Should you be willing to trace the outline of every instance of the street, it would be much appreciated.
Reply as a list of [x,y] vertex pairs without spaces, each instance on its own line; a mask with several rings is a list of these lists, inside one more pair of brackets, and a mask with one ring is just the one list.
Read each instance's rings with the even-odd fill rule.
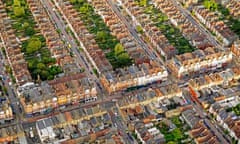
[[[1,49],[0,52],[0,58],[1,56],[0,63],[0,75],[1,75],[4,86],[7,90],[8,96],[8,98],[12,107],[13,113],[15,113],[15,116],[14,121],[16,122],[23,118],[21,104],[20,106],[19,100],[16,94],[15,85],[16,84],[13,84],[9,74],[6,71],[5,66],[8,65],[9,65],[7,60],[5,56],[2,51]],[[0,127],[2,127],[5,125],[1,125]],[[3,46],[5,47],[4,43]]]
[[127,144],[136,144],[136,143],[132,137],[132,136],[128,134],[126,130],[127,130],[126,123],[124,125],[124,122],[119,115],[119,112],[118,111],[114,111],[114,113],[111,109],[109,112],[113,123],[118,130],[118,134],[121,135],[126,143]]
[[[184,98],[189,100],[190,101],[190,105],[192,105],[198,114],[204,121],[207,126],[208,126],[211,131],[213,131],[213,132],[222,143],[226,144],[228,143],[224,137],[222,137],[226,134],[222,131],[220,131],[213,125],[217,125],[219,124],[215,123],[210,122],[210,121],[207,117],[206,111],[205,113],[204,110],[197,102],[195,104],[193,101],[188,91],[187,93],[185,88],[184,93]],[[229,142],[229,137],[228,140]]]
[[[93,73],[93,68],[91,64],[87,59],[87,58],[86,54],[82,51],[82,52],[79,51],[79,47],[80,47],[76,42],[74,36],[73,36],[69,33],[66,30],[66,23],[55,6],[51,1],[47,0],[41,0],[42,3],[44,7],[47,11],[53,23],[55,23],[56,27],[56,28],[60,30],[60,35],[62,39],[66,41],[66,43],[71,45],[70,51],[71,49],[76,56],[75,55],[76,61],[78,66],[83,66],[85,71],[84,71],[89,79],[93,80],[93,81],[98,88],[99,92],[103,92],[104,88],[101,86],[99,81],[96,75],[94,74]],[[70,25],[69,22],[68,25]]]
[[198,31],[199,29],[201,33],[207,36],[207,38],[211,44],[212,43],[215,46],[219,48],[221,48],[221,46],[218,42],[207,29],[198,23],[191,15],[189,11],[185,9],[180,5],[179,5],[177,0],[171,0],[171,1],[178,9],[192,24],[197,27]]
[[[0,128],[3,128],[18,124],[24,127],[24,129],[32,129],[36,124],[37,120],[58,115],[58,114],[80,109],[92,107],[98,105],[103,105],[107,103],[114,103],[115,105],[107,107],[106,110],[110,114],[113,125],[117,128],[118,134],[122,136],[124,140],[127,144],[135,144],[136,142],[132,136],[127,131],[128,124],[123,117],[117,102],[125,97],[129,97],[147,90],[153,88],[159,89],[171,84],[176,83],[183,91],[183,95],[184,99],[189,100],[189,105],[191,105],[207,127],[209,128],[221,143],[226,144],[231,140],[229,136],[225,134],[223,130],[219,126],[217,122],[210,119],[207,112],[196,100],[192,98],[188,88],[188,83],[189,79],[200,75],[200,73],[193,75],[181,80],[169,75],[168,81],[152,83],[149,85],[144,85],[143,87],[133,91],[128,92],[125,90],[118,91],[112,94],[107,93],[101,84],[98,77],[93,72],[96,67],[93,66],[94,62],[90,58],[87,51],[84,52],[79,50],[79,49],[82,44],[76,32],[72,27],[70,23],[61,10],[56,1],[44,0],[40,0],[40,1],[58,31],[60,36],[65,43],[65,47],[69,49],[73,54],[74,59],[79,69],[84,69],[84,72],[89,80],[92,81],[97,88],[98,94],[98,100],[87,103],[86,101],[73,104],[66,105],[60,107],[54,106],[53,110],[47,114],[40,114],[28,117],[23,114],[23,109],[20,103],[20,99],[16,94],[16,85],[12,82],[10,74],[6,72],[5,66],[9,64],[3,52],[0,49],[0,75],[2,79],[4,88],[6,88],[8,97],[15,117],[11,123],[1,124]],[[162,64],[162,66],[166,66],[156,51],[150,48],[147,42],[142,39],[135,29],[132,21],[126,18],[122,11],[113,0],[106,0],[106,2],[120,20],[127,28],[129,32],[141,48],[143,49],[150,59],[158,62]],[[212,35],[209,31],[196,21],[188,11],[178,4],[177,0],[170,0],[179,10],[202,34],[206,35],[207,40],[217,47],[221,47],[219,43]],[[67,30],[67,26],[69,26],[73,34],[72,34]],[[129,104],[131,102],[127,102],[123,104],[120,106]],[[140,85],[135,83],[132,86]],[[4,42],[2,47],[5,47]],[[79,45],[77,41],[81,43]],[[68,95],[72,97],[72,94]],[[0,35],[2,40],[1,33]]]
[[121,12],[115,4],[115,3],[112,2],[112,0],[107,0],[107,1],[109,5],[119,18],[124,24],[126,26],[130,33],[138,43],[148,55],[152,60],[159,60],[159,58],[155,57],[158,55],[155,52],[150,49],[149,48],[149,47],[139,36],[135,29],[126,19],[121,13]]
[[47,11],[49,16],[51,19],[54,24],[55,22],[56,28],[60,30],[61,38],[66,41],[66,43],[71,45],[71,48],[70,48],[74,53],[76,55],[76,59],[78,64],[78,66],[84,66],[85,72],[88,76],[88,77],[93,78],[93,77],[95,78],[91,73],[90,75],[90,71],[92,71],[92,67],[89,64],[85,58],[86,58],[84,54],[79,52],[78,47],[79,49],[79,47],[75,41],[75,38],[70,34],[66,31],[66,26],[65,22],[62,17],[55,8],[51,1],[45,0],[41,0],[42,3],[44,7]]

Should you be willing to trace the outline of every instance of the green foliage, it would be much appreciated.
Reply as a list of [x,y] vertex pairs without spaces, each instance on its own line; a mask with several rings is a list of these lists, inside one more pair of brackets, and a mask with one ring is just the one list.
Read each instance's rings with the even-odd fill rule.
[[139,4],[142,6],[146,6],[148,1],[149,0],[139,0]]
[[70,0],[71,3],[76,3],[78,1],[76,0]]
[[227,109],[228,112],[232,111],[238,116],[240,116],[240,104],[239,104],[234,107]]
[[94,67],[93,72],[96,76],[99,76],[99,74],[97,70],[97,68],[96,70]]
[[37,51],[41,48],[41,41],[37,38],[31,38],[28,42],[26,49],[26,52],[30,54],[31,54]]
[[177,143],[173,141],[170,141],[166,144],[177,144]]
[[221,5],[220,3],[218,6],[218,11],[221,11],[219,12],[225,16],[229,16],[230,14],[229,10]]
[[20,17],[25,15],[25,11],[23,7],[14,6],[13,10],[14,12],[14,14],[16,17]]
[[173,116],[172,121],[177,127],[181,127],[182,126],[182,122],[180,121],[179,117],[175,116],[177,117],[174,117]]
[[203,5],[208,9],[213,11],[217,10],[218,6],[218,4],[214,1],[216,0],[204,0]]
[[107,39],[108,37],[106,32],[102,31],[98,31],[96,35],[96,38],[99,42],[104,43]]
[[35,30],[31,27],[28,27],[26,28],[24,33],[28,36],[33,36],[35,34]]
[[12,5],[13,7],[13,11],[15,16],[17,17],[21,17],[25,15],[25,12],[24,7],[21,6],[21,1],[17,0],[14,0]]
[[183,138],[183,132],[181,132],[179,128],[177,128],[172,131],[172,136],[173,136],[175,141],[177,141]]
[[[169,24],[169,22],[168,17],[159,10],[152,5],[153,4],[148,4],[147,6],[143,7],[145,13],[151,16],[150,17],[150,18],[161,31],[166,37],[170,43],[171,44],[178,50],[178,54],[182,54],[188,52],[190,52],[194,51],[195,48],[191,46],[191,45],[187,39],[181,34],[180,30],[175,27],[174,26]],[[140,6],[139,2],[140,4],[140,0],[135,0],[138,1],[139,7]]]
[[20,1],[18,0],[14,0],[13,2],[13,6],[18,7],[22,6],[21,5]]
[[29,27],[29,23],[28,22],[24,22],[22,26],[23,26],[24,30],[25,29]]
[[130,60],[131,61],[128,54],[126,53],[122,53],[117,56],[117,57],[120,62],[121,60],[121,63],[126,63]]
[[38,63],[37,66],[38,69],[42,70],[46,69],[46,68],[45,64],[41,63]]
[[84,14],[90,14],[88,13],[89,11],[89,7],[90,7],[88,3],[84,3],[82,7],[79,8],[79,11]]
[[157,127],[161,132],[163,134],[166,141],[166,143],[174,144],[175,143],[179,143],[183,140],[187,138],[187,135],[184,134],[185,131],[187,131],[187,129],[183,129],[183,125],[185,125],[180,121],[179,117],[173,117],[172,120],[172,122],[178,127],[172,130],[173,129],[169,129],[171,128],[164,122],[160,122],[158,126],[157,124]]
[[[10,7],[7,10],[9,16],[14,20],[13,27],[16,31],[17,34],[21,37],[29,36],[31,38],[27,40],[22,42],[22,46],[21,49],[27,62],[28,62],[28,68],[30,72],[33,79],[37,80],[39,75],[41,80],[52,80],[55,76],[56,75],[62,72],[62,69],[58,66],[53,65],[56,63],[56,59],[52,58],[49,49],[45,47],[46,45],[45,38],[41,35],[39,35],[39,31],[35,31],[34,26],[35,28],[35,23],[30,11],[29,10],[25,0],[8,0],[6,4]],[[38,33],[38,35],[35,34]]]
[[[94,8],[86,1],[88,0],[75,0],[71,1],[74,6],[74,8],[80,12],[80,16],[87,28],[89,32],[95,35],[96,36],[95,39],[97,43],[102,50],[107,50],[111,51],[107,53],[106,56],[109,61],[113,67],[113,68],[117,68],[126,66],[132,63],[131,59],[127,58],[129,59],[125,58],[130,56],[127,55],[125,54],[118,53],[119,51],[115,53],[115,47],[119,42],[111,33],[109,29],[106,25],[102,19],[99,15],[95,13]],[[122,47],[122,52],[125,53],[124,49]],[[127,61],[127,63],[124,62]]]
[[136,31],[141,34],[143,33],[143,30],[141,26],[139,25],[136,26]]
[[240,19],[236,19],[231,16],[229,10],[221,6],[220,5],[218,10],[221,14],[222,12],[222,18],[221,16],[220,20],[224,20],[225,22],[234,33],[238,35],[239,38],[240,36]]
[[220,20],[223,20],[234,33],[238,35],[239,38],[240,36],[240,19],[237,19],[233,18],[230,14],[229,9],[226,8],[220,4],[218,4],[217,12],[218,10],[222,15],[220,16]]
[[121,46],[123,45],[119,43],[115,46],[114,50],[114,54],[115,60],[118,64],[119,68],[120,67],[127,65],[129,65],[133,62],[132,61],[129,56],[125,51],[123,46]]
[[115,46],[114,51],[114,55],[117,56],[120,54],[124,52],[124,47],[122,46],[123,45],[119,43]]

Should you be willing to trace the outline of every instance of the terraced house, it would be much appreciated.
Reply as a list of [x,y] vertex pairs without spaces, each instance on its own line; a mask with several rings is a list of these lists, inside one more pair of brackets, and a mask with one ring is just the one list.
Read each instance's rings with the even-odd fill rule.
[[[88,32],[83,24],[81,24],[78,14],[73,8],[73,6],[67,1],[58,0],[59,8],[63,13],[68,21],[72,24],[74,30],[79,31],[79,33],[83,33],[85,31],[87,35],[82,35],[85,37],[79,37],[82,45],[89,44],[89,42],[95,42],[89,46],[85,46],[85,50],[86,50],[90,59],[100,73],[101,81],[105,87],[110,93],[116,91],[129,87],[134,86],[141,84],[145,84],[150,83],[157,80],[165,80],[168,75],[166,69],[161,66],[155,62],[150,60],[143,50],[139,45],[134,39],[126,27],[120,20],[118,17],[108,5],[105,1],[91,1],[91,3],[95,8],[97,12],[102,18],[114,36],[118,39],[130,56],[134,61],[136,65],[114,71],[113,71],[111,66],[105,57],[103,52],[97,45],[94,39],[94,35],[88,33]],[[124,74],[128,74],[129,81],[124,80]],[[92,38],[92,40],[86,42],[86,38]],[[83,29],[78,30],[80,24]],[[115,71],[123,71],[120,77],[120,73]],[[111,79],[115,79],[115,82],[111,82],[110,78]],[[78,26],[76,22],[79,21],[79,25]],[[146,68],[145,72],[141,72]],[[113,85],[118,84],[118,87]],[[132,69],[131,72],[128,70]],[[89,48],[94,48],[92,50]]]
[[117,38],[123,46],[130,56],[134,60],[136,64],[142,63],[149,60],[148,56],[145,53],[141,47],[132,36],[127,28],[120,19],[114,12],[110,7],[106,1],[102,1],[92,0],[91,3],[94,7],[97,12],[102,18],[111,31],[113,35],[117,37]]
[[207,39],[206,38],[207,36],[199,30],[197,26],[190,21],[187,16],[184,15],[171,1],[159,0],[154,0],[153,2],[154,6],[160,10],[167,15],[171,22],[174,26],[179,28],[182,33],[182,35],[188,39],[192,45],[199,49],[205,49],[212,46],[215,46],[215,44],[214,44]]
[[[58,78],[52,81],[48,81],[33,83],[31,76],[28,70],[28,66],[21,51],[20,40],[15,36],[14,31],[11,27],[12,21],[7,16],[4,4],[0,1],[0,34],[2,40],[3,40],[7,56],[15,78],[18,85],[17,92],[17,96],[19,96],[20,102],[23,107],[24,113],[31,116],[34,114],[41,113],[45,114],[51,112],[54,108],[71,104],[76,104],[80,102],[87,102],[92,101],[97,99],[97,93],[96,88],[92,81],[87,78],[85,74],[80,73],[79,66],[75,63],[74,58],[70,56],[68,50],[62,41],[41,2],[34,0],[27,0],[29,8],[33,15],[34,19],[37,23],[37,27],[46,40],[46,44],[53,58],[56,58],[56,65],[60,65],[63,69],[64,74],[63,74]],[[6,108],[6,105],[0,115],[1,118],[9,118],[9,119],[13,117],[11,108]],[[91,44],[90,47],[94,49],[95,41],[86,41],[86,43]],[[92,39],[91,35],[86,34],[86,38]],[[101,67],[106,68],[104,63]],[[81,28],[78,30],[84,33]],[[99,53],[95,53],[95,55],[99,56]],[[102,60],[101,56],[98,61]],[[79,21],[76,23],[78,27]]]
[[218,38],[223,41],[223,43],[225,46],[229,46],[238,38],[236,34],[233,33],[223,21],[218,20],[219,18],[217,14],[205,8],[203,7],[205,6],[195,6],[193,9],[193,11],[197,18],[208,28],[217,35]]
[[149,18],[149,16],[145,14],[144,13],[142,8],[138,6],[134,0],[128,0],[122,1],[124,0],[118,0],[119,3],[124,6],[124,7],[126,11],[131,17],[133,21],[136,26],[140,26],[142,27],[144,32],[155,48],[157,52],[167,59],[169,59],[176,55],[177,51],[175,47],[170,44],[167,39],[155,25]]
[[92,34],[90,34],[86,27],[84,25],[80,18],[79,14],[73,7],[69,1],[65,0],[55,0],[57,1],[54,1],[58,3],[58,7],[64,18],[71,24],[70,27],[73,31],[76,37],[79,41],[81,45],[92,64],[97,70],[100,73],[107,71],[112,70],[112,67],[108,60],[106,59],[105,55],[101,49],[100,49],[95,40],[95,36]]
[[123,90],[121,89],[126,89],[130,87],[144,85],[152,83],[158,81],[166,81],[167,79],[168,74],[166,70],[161,68],[160,64],[159,64],[155,62],[151,61],[148,63],[144,63],[137,66],[134,65],[126,68],[124,69],[118,69],[114,71],[105,73],[101,78],[101,81],[104,86],[108,91],[110,93],[116,91]]
[[216,48],[210,47],[203,50],[197,50],[191,53],[187,53],[180,55],[177,56],[168,62],[168,66],[172,72],[176,77],[180,78],[194,74],[204,73],[208,71],[215,70],[219,68],[222,68],[228,66],[226,65],[232,61],[232,53],[228,51],[223,51]]
[[88,80],[84,74],[76,74],[74,75],[68,76],[57,79],[47,82],[40,83],[42,84],[38,86],[33,86],[23,87],[23,88],[18,91],[20,91],[19,95],[21,95],[21,104],[22,104],[26,114],[33,115],[31,114],[42,113],[49,113],[55,108],[67,105],[76,104],[80,102],[88,102],[93,101],[97,99],[97,91],[95,86],[92,82]]
[[222,0],[222,4],[227,8],[229,9],[227,10],[229,10],[231,15],[236,18],[240,18],[240,4],[238,0]]
[[235,41],[232,46],[231,49],[232,53],[235,55],[237,56],[235,57],[239,57],[240,55],[240,40],[236,41]]
[[[47,14],[47,13],[42,5],[40,1],[30,0],[27,1],[30,9],[37,23],[42,35],[43,35],[46,40],[46,42],[47,46],[50,51],[53,58],[56,58],[57,64],[61,66],[66,74],[71,73],[75,73],[80,71],[75,70],[79,67],[75,64],[77,63],[74,64],[74,59],[70,56],[69,51],[62,41],[53,24]],[[69,66],[72,70],[71,71],[67,70],[69,69]]]
[[27,63],[24,58],[22,51],[21,53],[20,43],[16,36],[15,37],[15,33],[11,26],[11,21],[9,17],[7,16],[6,12],[5,7],[1,1],[0,2],[0,36],[3,42],[4,42],[4,46],[6,53],[6,55],[10,65],[10,67],[12,70],[13,76],[15,77],[17,85],[23,85],[32,81],[31,75],[30,74],[28,70]]
[[10,121],[14,118],[13,111],[9,103],[9,99],[8,101],[7,97],[1,96],[1,90],[0,93],[0,123],[3,124],[6,122]]
[[116,36],[125,49],[129,54],[131,58],[135,60],[136,65],[113,71],[115,72],[107,72],[102,75],[101,81],[105,88],[107,89],[109,93],[120,90],[135,86],[144,85],[157,81],[165,81],[168,75],[166,69],[162,66],[155,60],[150,60],[146,54],[144,54],[143,50],[135,40],[126,27],[120,19],[114,12],[106,1],[100,1],[94,0],[90,2],[96,9],[100,16],[101,15],[105,22],[113,33],[117,35]]

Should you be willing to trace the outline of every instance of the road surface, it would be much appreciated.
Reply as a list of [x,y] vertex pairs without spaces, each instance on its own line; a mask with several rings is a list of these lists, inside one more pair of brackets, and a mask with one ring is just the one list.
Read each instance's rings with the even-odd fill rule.
[[127,20],[121,13],[121,12],[113,1],[112,3],[112,0],[106,0],[108,4],[115,13],[127,28],[128,29],[130,33],[138,43],[148,55],[152,60],[154,60],[158,59],[157,56],[157,54],[152,51],[149,47],[139,36],[135,29]]
[[225,134],[225,133],[221,131],[217,131],[219,130],[213,125],[217,125],[217,123],[214,123],[214,124],[211,122],[210,121],[207,117],[207,115],[203,108],[196,102],[195,104],[192,100],[189,92],[186,92],[186,88],[184,91],[184,98],[189,100],[190,101],[190,105],[192,105],[198,114],[204,121],[205,123],[214,134],[215,135],[216,135],[218,139],[219,139],[221,143],[228,144],[229,138],[228,141],[223,137]]
[[189,11],[185,9],[179,4],[177,0],[170,0],[173,4],[173,5],[177,7],[177,8],[191,23],[203,34],[207,36],[206,38],[210,41],[209,42],[213,44],[213,45],[219,47],[217,48],[221,48],[221,46],[218,42],[207,29],[197,22],[192,16]]

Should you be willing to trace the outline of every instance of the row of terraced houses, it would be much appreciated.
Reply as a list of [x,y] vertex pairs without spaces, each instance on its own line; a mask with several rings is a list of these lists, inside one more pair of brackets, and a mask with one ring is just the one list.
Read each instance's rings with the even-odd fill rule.
[[[94,1],[89,2],[95,7],[96,11],[103,19],[105,23],[109,28],[111,32],[120,42],[133,60],[136,65],[124,68],[121,68],[114,71],[111,69],[102,69],[109,65],[101,66],[101,62],[102,63],[108,62],[103,54],[101,59],[94,59],[98,57],[93,55],[97,51],[91,51],[89,47],[84,40],[79,38],[82,44],[85,48],[86,53],[88,53],[91,60],[96,69],[100,71],[100,78],[103,85],[109,93],[121,90],[130,87],[150,83],[154,81],[161,80],[165,80],[168,75],[167,71],[164,67],[160,66],[160,64],[154,61],[150,60],[143,50],[135,40],[122,22],[105,1]],[[59,8],[62,13],[65,17],[72,25],[73,30],[77,33],[79,27],[73,19],[78,19],[78,21],[81,21],[73,7],[68,1],[59,0],[58,2]],[[99,51],[101,51],[97,45],[95,44]],[[95,41],[93,36],[91,41]],[[75,16],[71,15],[75,13]],[[86,29],[84,31],[88,32]],[[86,41],[89,42],[90,40]]]

